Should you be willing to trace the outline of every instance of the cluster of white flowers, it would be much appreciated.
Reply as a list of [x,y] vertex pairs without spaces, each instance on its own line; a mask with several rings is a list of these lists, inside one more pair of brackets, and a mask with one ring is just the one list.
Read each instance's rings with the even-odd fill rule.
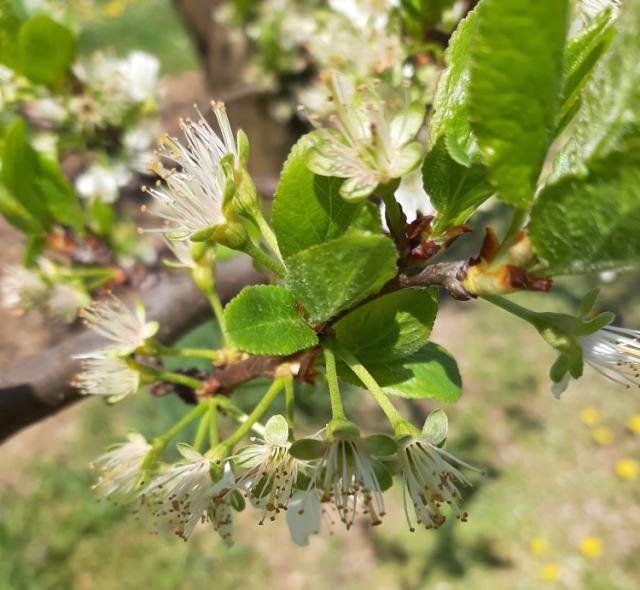
[[266,423],[264,438],[252,438],[252,443],[223,460],[199,452],[187,445],[179,444],[178,449],[183,458],[173,465],[161,466],[149,481],[143,481],[142,465],[152,448],[141,435],[130,435],[129,441],[112,449],[95,462],[101,466],[101,474],[96,487],[103,496],[120,500],[130,500],[139,495],[141,505],[151,513],[159,530],[167,530],[186,540],[190,537],[198,523],[209,521],[227,545],[232,545],[232,514],[243,494],[262,514],[258,524],[263,524],[267,517],[271,520],[284,511],[292,539],[297,545],[308,545],[310,536],[319,533],[325,506],[333,508],[347,528],[351,528],[357,515],[367,515],[373,525],[380,524],[385,513],[383,491],[392,484],[391,476],[381,459],[398,464],[400,477],[405,487],[405,508],[410,529],[414,531],[406,504],[406,496],[410,496],[418,522],[427,528],[436,528],[445,521],[439,509],[441,501],[450,504],[455,515],[465,521],[467,515],[459,509],[460,495],[455,485],[456,481],[469,484],[457,467],[474,468],[459,460],[436,444],[435,440],[427,435],[403,439],[399,448],[391,437],[380,435],[323,440],[315,436],[297,441],[318,457],[302,460],[291,454],[290,430],[284,417],[276,414]]

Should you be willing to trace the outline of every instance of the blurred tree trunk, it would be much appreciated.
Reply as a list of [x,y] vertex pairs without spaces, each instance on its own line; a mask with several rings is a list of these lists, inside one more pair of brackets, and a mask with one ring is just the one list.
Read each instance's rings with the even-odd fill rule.
[[248,81],[243,78],[244,68],[249,58],[251,48],[248,43],[231,43],[231,32],[214,20],[214,11],[223,4],[225,0],[174,0],[176,7],[192,36],[202,59],[212,99],[217,100],[234,99],[227,105],[233,128],[242,128],[248,135],[251,145],[250,172],[257,177],[273,177],[278,174],[289,150],[297,138],[297,134],[292,126],[276,122],[269,112],[270,100],[274,97],[262,92],[252,90]]

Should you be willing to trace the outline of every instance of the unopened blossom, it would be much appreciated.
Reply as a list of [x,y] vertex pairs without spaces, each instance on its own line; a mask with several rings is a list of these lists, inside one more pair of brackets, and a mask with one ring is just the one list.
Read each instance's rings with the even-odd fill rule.
[[[327,82],[331,91],[334,112],[329,118],[335,130],[320,129],[320,140],[308,162],[309,167],[315,174],[346,178],[340,189],[341,196],[349,200],[362,200],[372,193],[378,185],[387,183],[393,179],[398,179],[417,167],[422,157],[422,145],[414,140],[423,120],[423,108],[416,104],[406,104],[398,115],[391,114],[387,105],[372,85],[356,90],[350,78],[334,72],[327,76]],[[312,122],[318,126],[316,118],[311,117]]]
[[241,449],[235,458],[236,465],[247,470],[237,481],[239,487],[246,489],[253,504],[264,511],[260,525],[269,513],[272,521],[281,510],[287,510],[290,499],[294,493],[301,462],[289,454],[290,443],[288,426],[286,420],[283,416],[275,415],[266,423],[264,439],[255,438],[256,443]]
[[591,334],[579,337],[579,341],[582,348],[584,361],[605,377],[614,382],[628,387],[635,386],[640,387],[640,331],[626,329],[614,326],[607,326]]
[[99,478],[94,487],[103,497],[121,501],[126,501],[132,499],[140,485],[144,485],[141,481],[143,461],[152,449],[151,445],[146,441],[145,437],[138,433],[129,433],[127,441],[117,445],[99,457],[93,462],[92,466],[98,468],[100,472]]
[[3,307],[20,312],[33,308],[42,302],[46,297],[49,291],[49,287],[42,279],[39,274],[19,265],[13,265],[5,268],[0,278],[0,300]]
[[83,394],[92,395],[107,396],[110,401],[117,401],[129,395],[135,394],[140,388],[140,373],[134,369],[123,359],[117,356],[106,356],[99,352],[86,355],[79,355],[74,358],[81,358],[82,371],[74,377],[73,383]]
[[190,120],[181,122],[184,139],[182,144],[178,139],[164,136],[161,141],[159,155],[171,162],[175,167],[167,170],[161,162],[155,162],[150,168],[164,179],[166,186],[143,187],[143,189],[154,197],[163,208],[155,214],[164,220],[165,225],[157,231],[171,233],[173,237],[186,238],[198,232],[223,223],[225,219],[222,207],[226,180],[221,163],[224,157],[231,154],[237,166],[239,155],[225,107],[223,103],[211,103],[221,132],[219,136],[202,117],[196,122]]
[[158,326],[157,322],[146,322],[146,313],[144,307],[138,304],[134,312],[115,296],[111,296],[109,299],[95,302],[89,307],[82,310],[80,314],[89,328],[110,341],[109,345],[100,352],[109,355],[113,354],[124,356],[131,354],[157,332]]
[[478,471],[477,469],[463,462],[444,449],[436,445],[429,436],[409,438],[400,444],[399,457],[402,471],[401,476],[404,486],[403,498],[405,514],[410,530],[414,531],[409,505],[411,504],[416,520],[427,529],[438,528],[444,523],[445,517],[441,512],[442,503],[448,503],[458,519],[466,522],[468,515],[459,506],[462,497],[458,489],[458,484],[471,485],[457,467],[464,467]]

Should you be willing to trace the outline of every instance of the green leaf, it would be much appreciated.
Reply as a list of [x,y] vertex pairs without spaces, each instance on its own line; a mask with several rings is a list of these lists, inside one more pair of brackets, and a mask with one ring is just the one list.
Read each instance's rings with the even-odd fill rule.
[[0,0],[0,63],[15,70],[18,66],[18,55],[17,38],[21,23],[20,19],[11,5],[10,0]]
[[23,120],[19,118],[12,123],[5,136],[4,149],[2,161],[2,180],[11,193],[29,213],[36,220],[47,230],[51,220],[46,204],[43,200],[35,182],[39,172],[37,153],[29,145],[25,124]]
[[609,45],[615,34],[610,8],[599,13],[576,37],[569,40],[567,47],[565,62],[565,75],[563,95],[563,103],[560,113],[560,118],[559,130],[563,129],[568,123],[576,112],[579,105],[580,93],[589,79],[594,67]]
[[424,186],[437,212],[432,234],[436,236],[448,228],[463,224],[480,205],[493,193],[493,189],[486,179],[486,169],[483,165],[474,163],[470,161],[464,164],[459,161],[463,159],[464,154],[455,149],[456,160],[451,155],[446,136],[441,136],[426,156],[422,169]]
[[441,445],[446,440],[448,432],[448,419],[446,414],[442,409],[438,409],[429,414],[429,415],[426,419],[422,429],[422,433],[429,441],[432,445]]
[[41,224],[29,214],[29,212],[9,193],[4,186],[0,183],[0,212],[9,223],[19,230],[27,234],[42,233],[44,230]]
[[34,83],[52,85],[62,80],[67,74],[75,57],[76,51],[76,40],[72,31],[45,15],[40,14],[32,17],[22,25],[18,33],[18,48],[20,69],[22,73]]
[[[372,363],[364,365],[387,394],[405,398],[418,399],[432,398],[448,403],[456,402],[460,398],[461,392],[461,380],[456,361],[445,349],[438,345],[430,342],[408,357],[395,359],[384,363]],[[341,363],[338,368],[341,379],[352,384],[364,387],[347,366]]]
[[363,363],[378,363],[406,356],[416,351],[427,342],[437,313],[438,306],[437,289],[406,289],[379,297],[357,308],[335,323],[333,327],[337,340]]
[[601,159],[613,152],[632,151],[636,153],[640,150],[638,139],[640,132],[640,42],[640,0],[630,0],[624,3],[615,24],[616,34],[608,49],[603,56],[581,94],[581,108],[572,127],[572,140],[563,151],[562,159],[570,162],[574,171],[584,170],[588,164],[588,160],[593,157]]
[[282,355],[291,354],[299,350],[311,347],[318,343],[318,339],[314,331],[306,325],[297,312],[294,298],[285,288],[271,285],[261,285],[246,288],[227,304],[224,312],[225,324],[231,338],[237,347],[252,354],[275,354]]
[[315,144],[314,135],[308,135],[301,138],[293,148],[285,164],[275,197],[272,215],[274,227],[281,253],[286,258],[308,248],[344,234],[354,223],[361,228],[376,231],[380,224],[378,213],[377,228],[375,215],[371,216],[371,203],[352,204],[345,201],[338,193],[343,180],[336,178],[316,175],[306,166]]
[[563,77],[564,53],[568,16],[568,0],[484,0],[478,8],[478,28],[471,51],[472,66],[469,91],[470,97],[469,112],[471,125],[487,163],[490,178],[497,190],[499,198],[517,207],[526,208],[533,198],[536,184],[555,128]]
[[587,176],[577,175],[567,176],[544,188],[532,209],[529,233],[534,250],[541,259],[547,263],[549,274],[578,273],[620,268],[640,261],[640,168],[637,154],[626,152],[612,154],[601,160],[593,160],[590,164],[590,172]]
[[359,231],[352,231],[342,236],[299,252],[287,260],[288,274],[286,278],[286,284],[305,311],[308,321],[313,323],[327,321],[339,312],[352,306],[380,290],[385,283],[395,276],[397,253],[392,241],[385,236]]
[[328,443],[320,439],[304,438],[293,442],[289,450],[290,454],[295,458],[302,460],[313,460],[321,458],[327,449]]
[[454,139],[457,144],[461,146],[464,152],[471,157],[478,156],[477,141],[473,134],[469,125],[469,80],[471,63],[470,52],[475,40],[477,25],[477,9],[468,14],[459,24],[451,38],[444,57],[446,67],[440,76],[433,102],[433,108],[428,127],[430,144],[434,145],[441,136],[448,135]]
[[71,227],[78,233],[82,233],[84,227],[83,216],[83,211],[78,201],[75,191],[63,174],[58,163],[40,155],[39,160],[39,176],[36,181],[36,185],[53,219],[59,223]]

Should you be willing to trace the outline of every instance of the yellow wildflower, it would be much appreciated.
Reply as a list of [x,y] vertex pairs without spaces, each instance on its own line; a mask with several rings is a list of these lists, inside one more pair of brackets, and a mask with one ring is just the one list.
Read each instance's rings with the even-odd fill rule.
[[596,409],[591,407],[588,407],[583,409],[580,413],[580,420],[586,425],[590,427],[595,426],[601,422],[602,418],[601,414]]
[[558,580],[560,576],[560,567],[555,563],[548,563],[543,566],[541,572],[541,576],[544,581],[549,582],[554,582]]
[[640,464],[636,460],[629,458],[622,458],[617,461],[615,468],[616,473],[619,478],[624,480],[631,481],[636,479],[640,473]]
[[627,422],[627,429],[633,433],[640,434],[640,414],[636,414],[631,416]]
[[586,557],[591,558],[595,558],[599,557],[602,553],[602,542],[599,538],[595,537],[586,537],[581,540],[580,545],[580,552]]
[[548,549],[548,545],[546,540],[541,537],[533,537],[530,542],[530,551],[533,555],[540,556],[546,553]]
[[104,16],[108,18],[117,18],[121,16],[125,11],[128,3],[124,0],[112,0],[106,4],[103,10]]
[[592,438],[595,443],[600,446],[607,446],[611,445],[614,441],[614,433],[610,428],[606,427],[599,427],[594,430],[592,434]]

